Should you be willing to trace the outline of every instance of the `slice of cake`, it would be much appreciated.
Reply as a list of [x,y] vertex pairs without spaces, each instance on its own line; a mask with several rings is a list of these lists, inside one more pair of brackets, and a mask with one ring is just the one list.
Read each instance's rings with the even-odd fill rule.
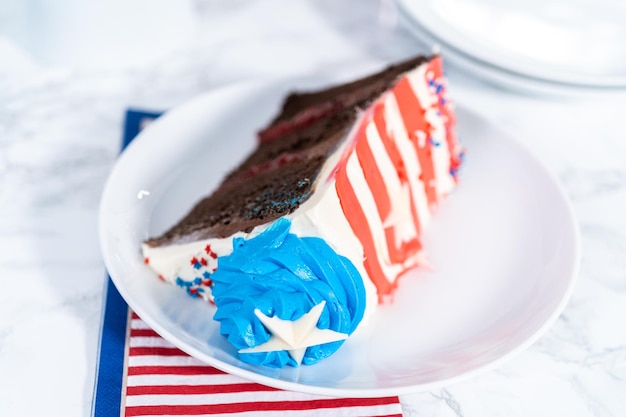
[[221,332],[232,343],[243,361],[276,367],[314,363],[332,354],[369,314],[396,289],[399,278],[408,270],[425,262],[420,237],[439,201],[455,187],[462,154],[453,129],[455,123],[439,56],[414,58],[357,81],[317,92],[290,94],[275,120],[258,134],[258,148],[226,177],[214,193],[203,199],[177,224],[162,235],[147,240],[143,247],[144,259],[162,279],[184,288],[189,294],[213,301],[217,308],[214,319],[220,321]]

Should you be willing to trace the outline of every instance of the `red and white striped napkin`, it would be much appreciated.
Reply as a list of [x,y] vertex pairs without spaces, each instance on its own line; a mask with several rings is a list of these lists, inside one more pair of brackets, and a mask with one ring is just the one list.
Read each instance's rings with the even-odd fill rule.
[[398,397],[372,398],[336,398],[286,391],[260,385],[223,372],[189,356],[168,342],[147,326],[136,314],[132,313],[126,345],[126,367],[122,389],[122,416],[274,416],[278,415],[304,417],[321,416],[403,416]]

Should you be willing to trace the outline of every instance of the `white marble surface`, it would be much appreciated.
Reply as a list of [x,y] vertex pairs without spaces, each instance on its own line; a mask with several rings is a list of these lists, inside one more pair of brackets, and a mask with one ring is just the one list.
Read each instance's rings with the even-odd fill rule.
[[[0,20],[14,25],[0,25],[0,416],[87,416],[90,412],[100,321],[104,276],[97,235],[97,211],[100,194],[119,147],[123,110],[131,105],[164,110],[213,87],[246,79],[332,73],[353,76],[411,54],[417,46],[403,26],[394,24],[393,14],[379,12],[385,1],[308,1],[214,0],[109,2],[108,8],[94,12],[87,7],[71,8],[78,2],[59,1],[54,16],[32,12],[53,2],[19,1],[0,5]],[[494,123],[504,127],[522,140],[563,182],[579,220],[583,245],[581,271],[571,302],[549,332],[528,350],[496,370],[441,390],[402,397],[406,416],[465,417],[514,416],[620,416],[626,414],[626,186],[626,96],[619,94],[541,97],[506,91],[476,81],[454,68],[448,68],[454,95]]]

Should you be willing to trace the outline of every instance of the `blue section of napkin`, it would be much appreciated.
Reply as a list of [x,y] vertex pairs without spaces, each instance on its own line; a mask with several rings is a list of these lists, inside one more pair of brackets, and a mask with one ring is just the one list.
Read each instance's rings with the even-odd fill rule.
[[[113,283],[108,273],[107,280],[101,333],[92,412],[92,417],[102,417],[119,416],[121,407],[127,325],[128,307]],[[121,150],[123,151],[147,123],[159,117],[161,113],[143,111],[130,108],[126,113]]]
[[119,415],[121,404],[121,394],[123,378],[126,332],[128,309],[127,305],[115,287],[107,273],[107,284],[103,323],[101,331],[101,337],[94,397],[93,412],[93,417],[105,417]]
[[129,109],[126,113],[121,151],[123,151],[144,127],[148,123],[154,120],[164,113],[158,112],[153,112],[134,109]]

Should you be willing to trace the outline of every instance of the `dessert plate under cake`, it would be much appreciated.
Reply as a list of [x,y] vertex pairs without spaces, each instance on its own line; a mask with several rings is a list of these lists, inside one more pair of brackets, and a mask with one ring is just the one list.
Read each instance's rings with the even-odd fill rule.
[[171,111],[140,134],[119,159],[109,179],[102,199],[100,225],[104,259],[114,282],[130,306],[161,335],[186,352],[221,369],[270,386],[313,393],[346,396],[380,396],[425,390],[451,383],[497,365],[534,342],[560,314],[570,294],[578,262],[578,237],[571,210],[559,186],[539,163],[516,142],[462,105],[457,105],[458,131],[469,152],[461,186],[440,208],[423,240],[435,270],[415,270],[403,277],[393,303],[382,306],[369,323],[352,336],[335,355],[311,367],[274,369],[249,365],[237,360],[234,349],[219,333],[219,324],[212,320],[214,307],[158,280],[145,265],[138,249],[145,238],[162,232],[184,214],[202,196],[210,192],[229,169],[254,147],[256,130],[274,114],[285,94],[295,87],[308,88],[324,86],[323,80],[287,83],[241,84],[214,91]]

